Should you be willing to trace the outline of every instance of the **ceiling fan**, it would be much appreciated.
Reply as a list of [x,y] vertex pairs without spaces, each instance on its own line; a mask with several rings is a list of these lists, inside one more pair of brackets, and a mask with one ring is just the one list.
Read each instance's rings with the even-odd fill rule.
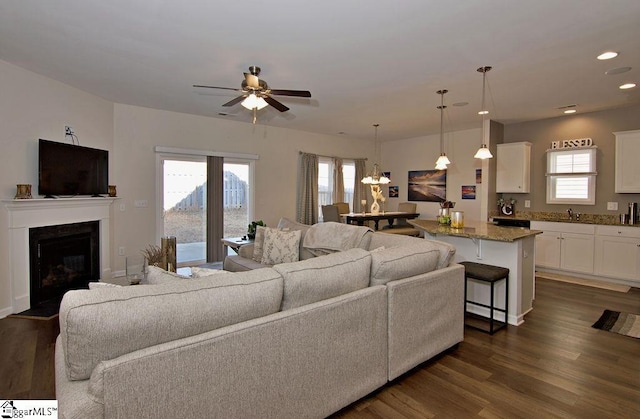
[[241,95],[222,105],[226,107],[231,107],[241,102],[244,107],[253,111],[254,115],[253,120],[255,124],[257,111],[269,105],[281,112],[287,112],[289,108],[271,96],[274,95],[285,96],[304,97],[308,98],[312,96],[309,91],[297,90],[271,89],[265,81],[259,78],[261,68],[257,66],[249,66],[249,73],[244,73],[245,78],[241,84],[241,88],[235,88],[200,85],[193,85],[193,87],[229,90],[242,92]]

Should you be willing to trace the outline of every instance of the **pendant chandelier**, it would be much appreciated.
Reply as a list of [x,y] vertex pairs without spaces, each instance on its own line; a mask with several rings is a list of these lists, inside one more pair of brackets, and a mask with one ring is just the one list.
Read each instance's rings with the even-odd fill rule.
[[374,185],[382,184],[386,184],[390,183],[390,179],[379,172],[379,166],[377,162],[380,157],[380,153],[378,143],[378,130],[379,124],[374,124],[375,130],[374,150],[375,160],[373,167],[373,171],[365,176],[361,181],[363,184]]
[[482,107],[478,114],[482,115],[482,142],[481,146],[478,150],[474,156],[474,158],[483,159],[481,160],[492,158],[493,156],[487,146],[487,141],[486,137],[487,131],[485,128],[486,115],[489,113],[485,106],[486,75],[486,73],[493,68],[490,66],[485,66],[477,69],[477,71],[482,73],[483,75],[482,103]]
[[443,170],[447,169],[447,165],[451,163],[444,151],[444,110],[446,107],[444,104],[444,96],[449,90],[443,89],[436,92],[437,94],[441,95],[441,105],[437,107],[440,111],[440,155],[437,159],[435,169],[438,170]]

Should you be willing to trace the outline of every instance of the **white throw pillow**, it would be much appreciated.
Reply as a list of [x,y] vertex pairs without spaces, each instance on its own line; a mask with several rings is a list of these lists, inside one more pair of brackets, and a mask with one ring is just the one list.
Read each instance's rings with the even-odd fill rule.
[[189,277],[177,274],[177,273],[167,271],[155,266],[150,265],[147,269],[146,282],[148,284],[153,284],[151,285],[170,283],[176,280],[180,280],[189,279]]
[[290,262],[294,262],[299,260],[299,246],[301,234],[299,230],[288,231],[266,228],[261,263],[271,265]]

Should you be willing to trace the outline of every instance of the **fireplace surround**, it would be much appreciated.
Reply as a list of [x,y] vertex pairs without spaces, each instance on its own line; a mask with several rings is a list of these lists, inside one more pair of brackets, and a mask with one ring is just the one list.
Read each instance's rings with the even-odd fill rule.
[[95,197],[77,198],[5,200],[3,202],[8,214],[7,220],[9,248],[8,270],[11,293],[11,303],[10,312],[0,312],[0,317],[26,310],[31,307],[30,276],[31,272],[29,252],[29,230],[33,228],[94,221],[98,221],[99,249],[99,278],[111,278],[110,259],[110,219],[111,205],[117,198]]

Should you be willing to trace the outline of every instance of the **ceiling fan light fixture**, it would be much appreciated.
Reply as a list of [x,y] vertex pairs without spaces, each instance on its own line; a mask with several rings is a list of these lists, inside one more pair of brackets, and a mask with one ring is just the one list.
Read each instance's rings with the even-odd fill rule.
[[241,102],[242,106],[249,110],[253,110],[255,107],[258,111],[269,105],[262,97],[258,97],[253,93],[252,93]]

